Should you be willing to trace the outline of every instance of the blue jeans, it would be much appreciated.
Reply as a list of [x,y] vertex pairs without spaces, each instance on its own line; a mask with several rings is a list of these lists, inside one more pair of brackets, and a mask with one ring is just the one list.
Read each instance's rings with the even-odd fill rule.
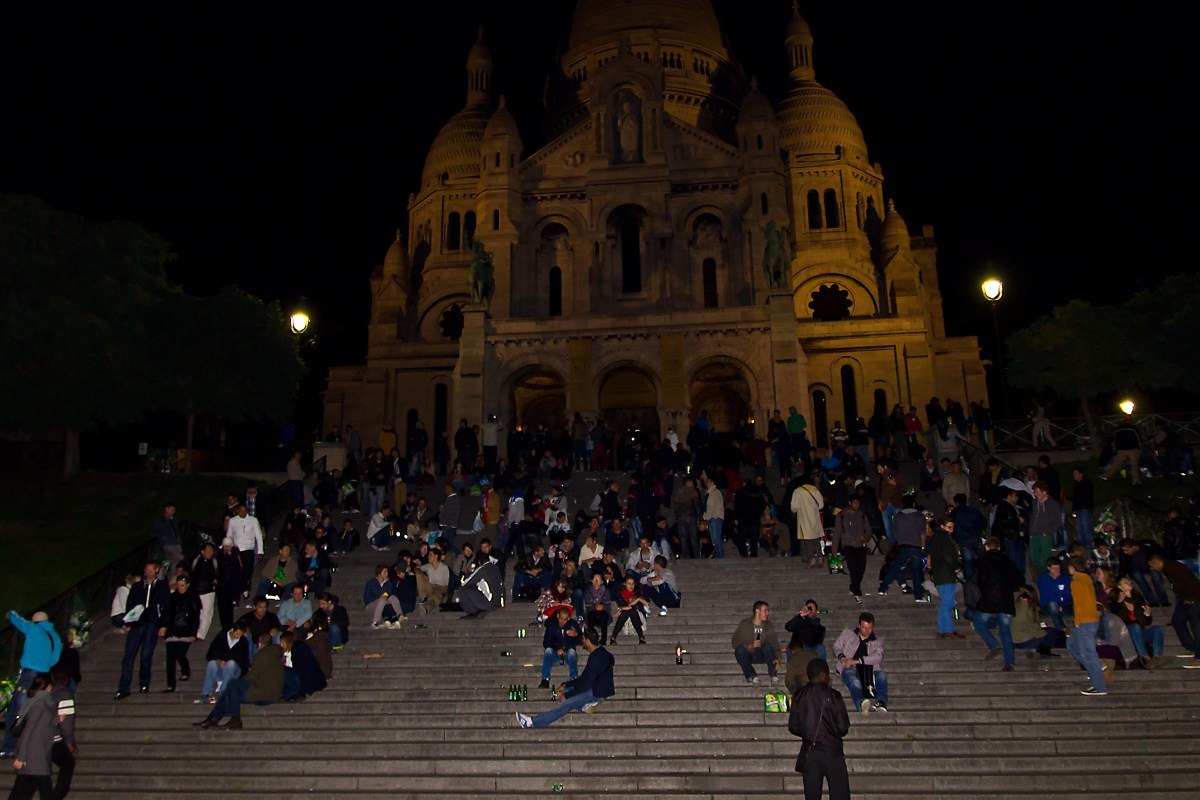
[[[546,648],[544,652],[541,677],[545,680],[549,680],[553,663],[559,658],[557,652],[551,648]],[[570,680],[573,680],[578,677],[577,660],[577,651],[573,648],[564,649],[565,660],[568,667]]]
[[913,546],[901,546],[897,548],[895,557],[890,564],[879,587],[879,592],[884,593],[893,581],[900,583],[900,574],[907,566],[912,574],[914,599],[920,600],[924,593],[923,586],[923,552],[921,548]]
[[1053,627],[1057,628],[1061,630],[1065,630],[1066,626],[1063,613],[1064,610],[1058,601],[1051,601],[1042,607],[1043,612],[1049,619]]
[[893,545],[895,544],[892,529],[893,518],[899,513],[899,508],[890,503],[883,509],[882,515],[885,531],[888,542]]
[[[1011,631],[1012,615],[1004,613],[991,613],[975,611],[972,625],[990,651],[1002,647],[1004,662],[1005,666],[1015,666],[1015,654]],[[994,621],[999,625],[1000,639],[999,644],[989,629]],[[1095,649],[1093,644],[1093,654]]]
[[768,667],[768,674],[773,677],[777,674],[775,662],[777,655],[770,644],[763,642],[759,648],[752,649],[742,646],[735,648],[734,656],[742,670],[745,680],[750,681],[758,675],[751,664],[755,663],[765,663]]
[[[841,675],[843,681],[850,692],[853,705],[856,710],[861,706],[863,699],[863,688],[859,678],[857,668],[852,666],[843,668]],[[877,667],[873,671],[875,686],[876,702],[885,706],[887,705],[887,675],[882,669]]]
[[223,689],[229,687],[234,680],[241,677],[241,670],[236,661],[227,660],[224,669],[219,668],[217,661],[209,661],[206,666],[204,680],[201,692],[201,699],[208,699],[215,693],[217,682],[221,683]]
[[665,583],[659,586],[648,586],[644,587],[644,595],[650,602],[660,607],[673,608],[678,608],[680,605],[680,595],[668,584]]
[[337,624],[331,623],[329,631],[330,635],[330,643],[333,648],[343,646],[345,641],[344,637],[344,633],[341,626]]
[[3,744],[0,749],[6,752],[15,752],[17,745],[17,737],[12,733],[15,722],[21,708],[27,697],[27,691],[32,685],[39,671],[32,669],[25,668],[20,671],[18,680],[7,710]]
[[1081,544],[1089,550],[1093,548],[1093,509],[1075,509],[1077,539]]
[[1086,670],[1093,688],[1100,691],[1106,691],[1106,685],[1103,673],[1103,666],[1100,661],[1096,647],[1096,639],[1099,628],[1099,622],[1077,624],[1074,634],[1068,639],[1067,649]]
[[722,532],[724,520],[715,518],[708,521],[708,528],[711,541],[713,545],[715,558],[724,558],[724,541]]
[[937,585],[940,601],[937,620],[937,633],[953,633],[955,629],[953,614],[953,610],[955,606],[955,597],[956,583]]
[[979,546],[977,540],[970,543],[960,545],[960,551],[962,559],[963,576],[965,580],[969,581],[973,580],[975,573],[974,562],[979,558],[980,554],[978,550]]
[[581,710],[584,706],[597,701],[590,689],[581,693],[572,695],[553,708],[532,718],[532,723],[535,728],[547,727],[559,719],[572,711]]
[[1163,654],[1164,640],[1164,632],[1161,625],[1153,625],[1145,628],[1140,625],[1129,625],[1128,629],[1135,648],[1139,656],[1143,658],[1152,657],[1159,657]]
[[1022,642],[1014,642],[1013,647],[1018,650],[1026,650],[1035,649],[1040,652],[1049,653],[1057,640],[1058,636],[1058,632],[1054,630],[1048,630],[1042,637],[1032,639]]
[[118,692],[129,692],[131,688],[132,672],[134,659],[140,654],[139,677],[139,686],[148,686],[150,682],[153,654],[158,639],[156,627],[144,623],[131,627],[126,636],[124,652],[118,688]]

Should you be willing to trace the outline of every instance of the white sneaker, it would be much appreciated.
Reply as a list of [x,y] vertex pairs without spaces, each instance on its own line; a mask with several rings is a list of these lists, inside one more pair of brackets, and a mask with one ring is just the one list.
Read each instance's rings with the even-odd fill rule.
[[520,727],[524,729],[528,729],[533,727],[532,719],[528,715],[516,712],[515,716]]
[[862,714],[867,715],[870,711],[872,707],[871,699],[864,699],[860,705],[860,710]]
[[659,614],[660,617],[664,617],[668,615],[668,611],[666,607],[664,606],[665,607],[660,607]]
[[778,676],[769,676],[769,682],[770,686],[777,686],[779,681]]
[[758,676],[754,676],[754,677],[747,680],[747,683],[752,685],[757,686],[761,685],[761,681]]

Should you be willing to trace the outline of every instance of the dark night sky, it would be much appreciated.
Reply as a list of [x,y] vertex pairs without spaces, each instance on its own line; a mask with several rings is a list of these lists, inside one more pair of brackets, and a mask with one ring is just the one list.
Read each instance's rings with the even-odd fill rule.
[[[233,283],[268,299],[311,298],[338,362],[361,360],[370,270],[383,259],[436,130],[464,103],[464,58],[481,22],[495,62],[494,85],[522,125],[527,153],[536,148],[542,83],[567,32],[572,2],[526,0],[429,4],[397,3],[369,9],[242,4],[235,13],[210,6],[151,6],[8,3],[0,11],[5,122],[0,191],[38,194],[55,206],[94,218],[131,218],[170,240],[178,256],[170,275],[195,292]],[[887,180],[885,187],[914,232],[933,223],[940,243],[939,267],[950,333],[979,334],[990,351],[991,325],[977,287],[991,259],[1007,282],[1004,326],[1014,328],[1074,296],[1110,303],[1169,274],[1190,270],[1198,172],[1191,146],[1200,13],[1196,4],[1154,4],[1111,11],[1080,3],[952,4],[853,4],[808,1],[801,7],[814,32],[817,78],[850,105]],[[787,87],[782,37],[791,9],[786,0],[715,3],[735,56],[775,102]]]

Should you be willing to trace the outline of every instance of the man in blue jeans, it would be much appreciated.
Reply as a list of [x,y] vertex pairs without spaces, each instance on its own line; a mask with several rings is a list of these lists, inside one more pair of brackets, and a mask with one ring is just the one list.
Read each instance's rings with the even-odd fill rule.
[[771,686],[777,683],[781,651],[773,624],[768,621],[769,613],[769,604],[760,600],[754,603],[751,616],[742,620],[731,638],[731,645],[734,649],[735,658],[742,670],[746,684],[760,685],[760,680],[752,665],[754,663],[763,663],[767,665]]
[[62,649],[61,639],[45,612],[38,611],[27,621],[14,610],[9,610],[6,616],[15,629],[21,632],[25,638],[20,661],[20,671],[17,684],[8,708],[1,755],[8,757],[14,755],[17,749],[17,737],[12,733],[16,719],[27,696],[27,692],[39,673],[49,673],[59,659]]
[[580,710],[588,714],[601,701],[615,694],[613,678],[614,657],[603,647],[598,645],[600,634],[593,628],[588,628],[583,635],[583,645],[590,655],[583,673],[577,678],[560,685],[558,689],[559,706],[533,717],[517,712],[516,717],[521,728],[547,727],[570,712]]
[[[1024,575],[1001,550],[1002,544],[998,537],[992,536],[985,543],[985,552],[976,563],[975,578],[980,594],[972,616],[973,626],[989,650],[985,658],[991,659],[1003,652],[1004,662],[1003,671],[1010,672],[1015,669],[1015,651],[1011,631],[1011,623],[1015,613],[1014,594],[1024,584]],[[998,624],[1000,637],[999,644],[989,629]]]
[[547,620],[543,640],[544,654],[542,668],[540,688],[550,688],[549,680],[552,666],[555,660],[559,660],[568,666],[569,674],[572,680],[578,677],[576,649],[580,638],[580,630],[578,622],[571,616],[571,609],[561,605],[555,613],[554,618]]
[[924,579],[923,572],[924,545],[929,533],[929,525],[926,517],[914,508],[915,502],[912,495],[905,495],[902,500],[903,507],[891,523],[896,552],[895,558],[891,562],[879,586],[879,595],[886,596],[889,584],[895,581],[902,584],[900,577],[902,571],[907,567],[912,574],[914,601],[925,603],[930,601],[924,596],[923,583]]
[[[885,713],[888,709],[887,675],[882,668],[884,642],[874,631],[875,617],[869,611],[860,614],[857,628],[844,630],[835,643],[833,653],[837,661],[835,668],[850,692],[853,705],[865,715],[873,709]],[[873,697],[865,696],[860,667],[871,667],[873,686]]]

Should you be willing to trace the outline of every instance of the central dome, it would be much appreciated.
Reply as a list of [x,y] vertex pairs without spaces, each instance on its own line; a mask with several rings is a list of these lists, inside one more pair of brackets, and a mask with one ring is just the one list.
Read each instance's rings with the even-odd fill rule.
[[578,48],[592,49],[612,44],[634,31],[652,29],[663,35],[720,53],[725,53],[721,32],[715,12],[709,0],[580,0],[574,14],[567,48],[572,51]]

